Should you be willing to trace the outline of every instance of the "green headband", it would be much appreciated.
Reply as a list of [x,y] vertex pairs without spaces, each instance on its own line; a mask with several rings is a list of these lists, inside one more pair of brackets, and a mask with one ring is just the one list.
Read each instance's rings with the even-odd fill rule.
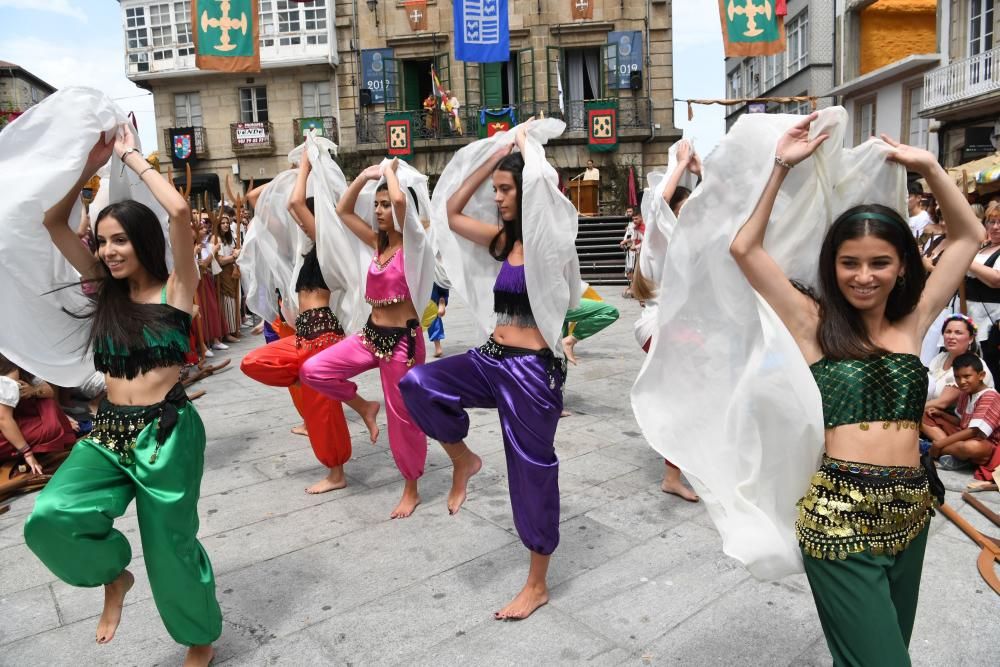
[[877,212],[859,212],[848,217],[845,221],[846,222],[850,220],[861,219],[869,219],[878,220],[890,224],[899,225],[903,221]]

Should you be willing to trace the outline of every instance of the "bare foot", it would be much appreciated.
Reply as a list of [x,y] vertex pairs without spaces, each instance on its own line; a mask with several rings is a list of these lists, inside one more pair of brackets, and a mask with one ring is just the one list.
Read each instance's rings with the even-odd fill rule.
[[443,354],[443,349],[441,344],[439,341],[435,341],[435,345],[434,358],[440,358]]
[[336,469],[331,469],[327,477],[305,489],[305,493],[315,495],[345,488],[347,485],[342,466]]
[[568,361],[574,365],[577,365],[577,360],[574,353],[575,344],[579,341],[574,336],[570,335],[562,339],[562,345],[564,353]]
[[690,489],[679,480],[668,480],[665,478],[661,485],[661,489],[664,493],[676,495],[689,502],[697,502],[701,499],[694,491]]
[[298,435],[305,436],[309,435],[307,427],[305,423],[302,424],[291,429],[291,433]]
[[539,608],[547,603],[549,599],[547,587],[543,585],[539,587],[527,585],[522,590],[509,604],[499,611],[494,613],[494,619],[499,620],[521,620],[526,618]]
[[366,405],[360,412],[363,420],[369,432],[370,440],[371,444],[375,444],[378,438],[380,430],[376,420],[381,405],[376,401],[366,401]]
[[470,478],[479,472],[482,466],[482,459],[470,450],[466,450],[464,454],[453,461],[453,478],[452,487],[449,493],[447,503],[449,514],[453,515],[457,513],[466,499],[467,493],[467,485]]
[[96,634],[96,642],[103,645],[108,643],[113,639],[120,622],[125,596],[134,584],[134,577],[128,570],[124,570],[113,582],[105,585],[105,597],[104,608],[100,617]]
[[183,667],[206,667],[211,663],[214,658],[214,648],[210,645],[190,646],[186,655]]
[[572,413],[564,409],[565,410],[562,410],[560,414],[560,418],[564,418],[567,417],[572,416]]
[[417,488],[417,484],[416,480],[407,480],[404,486],[404,491],[399,503],[390,515],[390,519],[407,518],[412,514],[421,501]]

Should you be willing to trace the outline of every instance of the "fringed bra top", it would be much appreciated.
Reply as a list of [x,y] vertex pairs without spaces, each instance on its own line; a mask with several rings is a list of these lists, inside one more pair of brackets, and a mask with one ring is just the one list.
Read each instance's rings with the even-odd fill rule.
[[893,421],[899,428],[916,428],[922,418],[927,391],[927,370],[916,355],[903,353],[888,353],[883,355],[866,359],[831,360],[823,359],[809,366],[822,396],[825,429],[847,424],[858,424],[862,430],[868,430],[870,422],[883,422],[883,428],[888,429]]
[[534,319],[527,290],[524,265],[511,265],[505,258],[494,285],[494,311],[497,316],[496,323],[499,327],[505,325],[525,328],[536,328],[537,324]]
[[401,247],[383,264],[379,263],[378,252],[373,258],[368,271],[365,292],[365,298],[368,304],[378,307],[404,302],[410,298],[408,285],[406,281],[403,252]]
[[125,345],[117,344],[109,337],[98,337],[94,343],[94,362],[96,370],[116,378],[130,380],[153,369],[183,365],[190,346],[191,315],[166,303],[166,285],[163,286],[160,304],[141,304],[141,306],[159,314],[156,327],[144,327],[140,336]]
[[303,263],[300,269],[296,280],[295,289],[296,292],[307,290],[329,290],[322,273],[318,259],[316,246],[314,246],[307,254],[303,256]]

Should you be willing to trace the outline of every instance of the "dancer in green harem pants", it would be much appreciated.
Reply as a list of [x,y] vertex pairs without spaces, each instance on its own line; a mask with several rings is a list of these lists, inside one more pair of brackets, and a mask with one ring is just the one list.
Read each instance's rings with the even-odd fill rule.
[[[619,317],[619,312],[617,308],[601,300],[584,297],[580,299],[578,307],[570,309],[567,313],[564,321],[562,346],[568,360],[575,364],[574,345],[580,341],[590,337],[614,323]],[[587,293],[597,296],[593,289],[588,289]],[[572,331],[569,329],[572,323]]]
[[817,609],[835,665],[878,665],[882,667],[899,667],[911,665],[907,655],[917,607],[919,586],[928,531],[927,527],[902,551],[895,555],[885,554],[875,555],[870,550],[848,554],[846,560],[830,560],[811,557],[805,553],[803,560],[808,580],[813,591]]
[[[171,637],[180,644],[194,646],[210,644],[221,635],[221,612],[215,597],[215,584],[211,564],[196,536],[199,525],[197,505],[202,474],[205,437],[203,424],[193,405],[185,402],[178,412],[178,421],[164,443],[157,448],[158,420],[140,429],[132,454],[123,463],[119,454],[100,444],[101,424],[96,427],[94,437],[80,441],[39,497],[25,527],[26,544],[55,575],[72,586],[97,587],[115,580],[129,564],[132,554],[128,539],[112,525],[135,497],[142,547],[149,581],[157,608]],[[130,424],[147,409],[104,404],[99,416]]]

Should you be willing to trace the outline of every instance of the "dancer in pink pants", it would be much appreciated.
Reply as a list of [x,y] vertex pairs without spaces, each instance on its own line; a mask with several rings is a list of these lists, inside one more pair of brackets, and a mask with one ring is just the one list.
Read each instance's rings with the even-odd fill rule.
[[[424,471],[427,449],[426,435],[412,420],[400,395],[399,382],[413,365],[425,363],[425,348],[418,318],[405,276],[403,236],[394,226],[394,216],[402,224],[406,217],[407,198],[400,186],[396,174],[397,161],[383,171],[377,166],[369,167],[351,183],[337,207],[338,216],[350,230],[376,251],[368,271],[365,296],[373,311],[361,332],[313,356],[302,364],[300,378],[304,384],[338,401],[348,402],[357,396],[357,387],[349,378],[377,367],[380,371],[386,406],[390,447],[395,461],[405,480],[402,498],[391,514],[392,518],[408,517],[420,502],[417,481]],[[358,197],[367,181],[380,179],[384,174],[385,182],[376,190],[374,205],[377,231],[354,212]]]

